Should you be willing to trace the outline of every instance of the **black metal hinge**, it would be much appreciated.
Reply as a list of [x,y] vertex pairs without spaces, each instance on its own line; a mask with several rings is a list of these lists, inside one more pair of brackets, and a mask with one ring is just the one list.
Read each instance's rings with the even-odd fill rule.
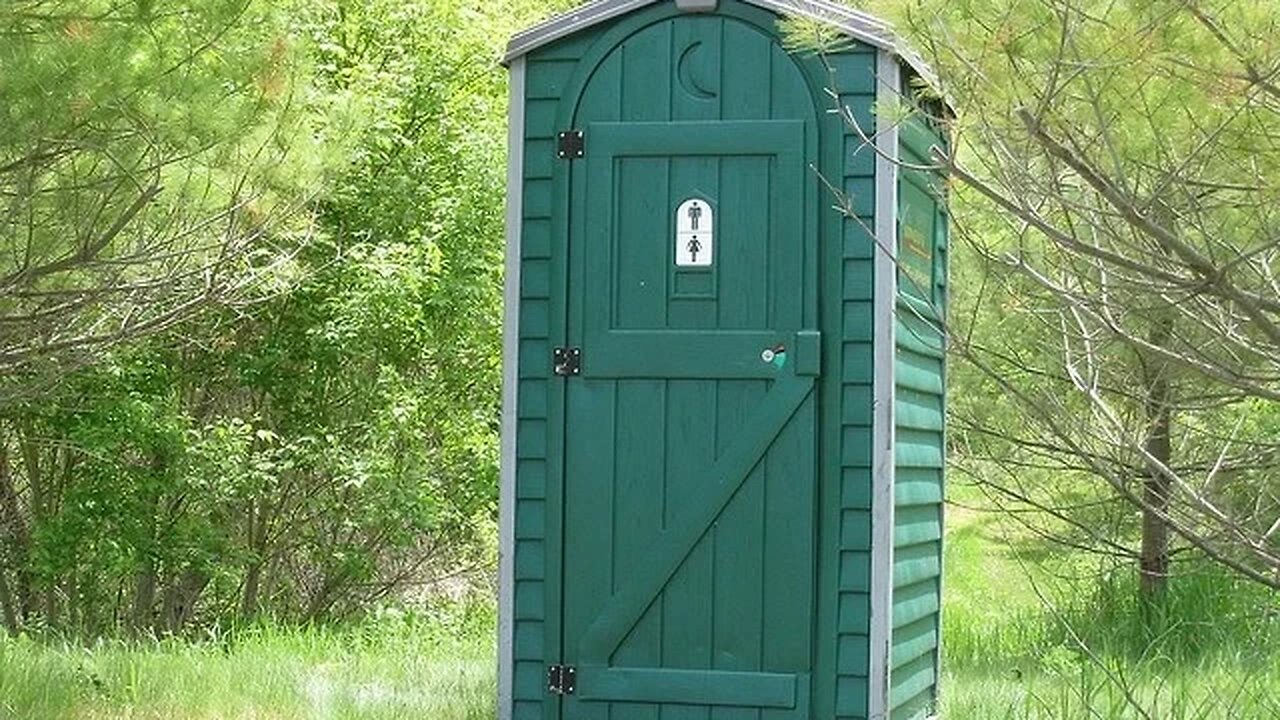
[[580,348],[574,347],[556,347],[553,352],[553,373],[560,376],[576,376],[581,374],[581,360],[582,352]]
[[576,667],[556,664],[548,667],[547,679],[548,693],[558,695],[569,695],[574,694],[576,687]]
[[585,140],[583,132],[579,130],[572,130],[558,133],[558,141],[557,154],[560,159],[576,159],[584,157],[585,151]]

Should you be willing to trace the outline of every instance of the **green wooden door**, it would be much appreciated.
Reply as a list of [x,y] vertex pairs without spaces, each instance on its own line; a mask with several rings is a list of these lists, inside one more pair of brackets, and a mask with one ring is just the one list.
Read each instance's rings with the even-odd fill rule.
[[[567,305],[568,341],[582,350],[582,375],[565,379],[561,632],[562,661],[577,668],[576,690],[560,704],[566,720],[652,718],[777,719],[808,717],[814,609],[816,444],[814,387],[819,356],[813,276],[816,248],[807,230],[805,125],[789,119],[679,122],[595,122],[585,126],[587,157],[572,164]],[[708,265],[679,266],[680,208],[695,199],[714,224]]]

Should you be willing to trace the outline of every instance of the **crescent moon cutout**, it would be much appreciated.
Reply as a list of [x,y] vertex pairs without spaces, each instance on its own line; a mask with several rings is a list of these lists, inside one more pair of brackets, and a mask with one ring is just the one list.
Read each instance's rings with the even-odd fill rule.
[[693,76],[691,61],[695,53],[702,45],[702,41],[696,41],[687,47],[682,53],[678,62],[678,69],[677,73],[681,86],[689,95],[701,100],[708,100],[716,97],[716,93],[701,86]]

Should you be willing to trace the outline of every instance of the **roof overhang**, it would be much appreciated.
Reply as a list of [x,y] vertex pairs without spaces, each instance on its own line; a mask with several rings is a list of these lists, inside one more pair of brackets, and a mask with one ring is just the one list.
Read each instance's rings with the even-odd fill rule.
[[[933,88],[943,94],[937,75],[930,66],[897,35],[890,24],[873,16],[828,0],[740,0],[785,16],[808,18],[825,23],[852,39],[891,53],[899,58]],[[666,0],[595,0],[580,7],[550,19],[517,34],[511,39],[502,62],[507,66],[516,58],[575,33],[611,19]],[[950,101],[944,97],[944,101],[953,112]]]

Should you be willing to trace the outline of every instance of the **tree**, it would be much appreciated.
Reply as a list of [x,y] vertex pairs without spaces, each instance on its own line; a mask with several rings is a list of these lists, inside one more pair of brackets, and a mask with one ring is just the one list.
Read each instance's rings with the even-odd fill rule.
[[[0,404],[0,491],[0,555],[0,608],[10,629],[49,627],[95,635],[126,629],[136,633],[173,633],[264,613],[289,621],[339,618],[412,593],[442,576],[487,570],[493,555],[488,538],[495,521],[506,86],[496,59],[508,33],[547,9],[538,1],[506,5],[452,1],[342,1],[278,6],[278,23],[297,46],[295,88],[318,113],[305,123],[340,161],[304,168],[262,166],[258,171],[280,183],[308,184],[306,225],[267,222],[227,271],[248,294],[221,295],[163,328],[123,337],[109,347],[81,346],[55,382]],[[259,159],[232,153],[224,172],[237,178]],[[226,33],[257,33],[238,24],[258,20],[243,15]]]
[[[1280,309],[1275,278],[1280,112],[1280,49],[1271,41],[1278,17],[1264,5],[1186,0],[1100,6],[1085,2],[920,2],[905,12],[906,25],[923,45],[963,110],[954,125],[956,151],[935,157],[958,182],[954,215],[959,236],[979,263],[955,284],[960,302],[950,332],[954,348],[967,362],[953,397],[956,443],[974,471],[1012,503],[1044,509],[1066,530],[1053,539],[1136,561],[1146,595],[1158,595],[1169,573],[1174,539],[1260,583],[1280,588],[1280,490],[1274,429],[1280,416]],[[1104,482],[1082,492],[1081,480]]]
[[307,232],[304,209],[326,154],[307,86],[298,82],[306,55],[298,53],[283,5],[255,0],[118,3],[105,0],[15,0],[0,10],[0,181],[0,401],[32,393],[116,343],[173,327],[211,303],[240,300],[261,290],[260,281],[288,257],[291,235]]

